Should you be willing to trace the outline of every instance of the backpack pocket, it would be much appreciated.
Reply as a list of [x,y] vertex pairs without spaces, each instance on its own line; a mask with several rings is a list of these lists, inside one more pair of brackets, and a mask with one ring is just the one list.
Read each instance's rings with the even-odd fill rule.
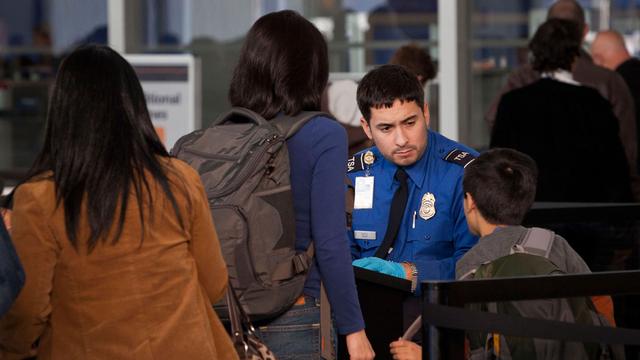
[[295,231],[285,231],[284,229],[295,229],[295,218],[291,188],[288,184],[264,191],[254,193],[249,206],[253,206],[252,217],[249,221],[251,231],[255,233],[260,240],[250,245],[259,255],[255,260],[257,276],[266,287],[273,286],[276,282],[273,278],[274,270],[283,263],[291,263],[293,257],[296,253],[296,236]]
[[220,241],[223,257],[226,260],[230,284],[240,293],[247,289],[252,283],[258,281],[255,275],[255,270],[250,247],[248,242],[249,236],[249,226],[247,217],[244,211],[237,205],[211,205],[211,212]]

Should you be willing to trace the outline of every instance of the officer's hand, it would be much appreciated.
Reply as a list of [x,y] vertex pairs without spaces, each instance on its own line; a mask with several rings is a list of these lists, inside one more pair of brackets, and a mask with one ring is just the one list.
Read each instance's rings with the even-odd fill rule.
[[368,257],[364,258],[355,260],[352,264],[359,267],[370,270],[375,271],[400,278],[406,278],[406,274],[404,268],[402,264],[390,261],[384,260],[380,258],[376,257]]

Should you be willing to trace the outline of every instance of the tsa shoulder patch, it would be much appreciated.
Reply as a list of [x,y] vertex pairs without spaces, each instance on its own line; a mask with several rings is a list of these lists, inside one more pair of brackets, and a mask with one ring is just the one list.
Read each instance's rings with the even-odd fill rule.
[[353,156],[347,160],[347,172],[349,173],[354,172],[361,171],[365,169],[365,165],[363,159],[364,155],[364,151],[363,153],[360,153]]
[[470,153],[466,151],[463,151],[459,149],[454,149],[448,153],[443,159],[446,161],[454,163],[459,165],[465,167],[474,160],[475,160],[475,156]]

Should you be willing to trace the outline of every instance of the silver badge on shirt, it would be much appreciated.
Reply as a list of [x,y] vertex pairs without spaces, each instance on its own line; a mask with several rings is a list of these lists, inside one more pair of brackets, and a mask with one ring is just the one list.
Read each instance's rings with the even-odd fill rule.
[[422,219],[427,220],[431,218],[435,215],[436,211],[435,204],[436,200],[434,194],[428,192],[423,195],[421,202],[421,206],[419,211],[419,215]]

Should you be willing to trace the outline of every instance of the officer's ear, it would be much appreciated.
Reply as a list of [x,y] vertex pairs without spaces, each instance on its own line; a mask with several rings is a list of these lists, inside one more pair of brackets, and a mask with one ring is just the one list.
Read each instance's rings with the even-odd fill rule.
[[424,103],[423,114],[425,119],[426,127],[429,128],[430,122],[430,114],[428,105],[426,102]]
[[372,135],[370,126],[366,119],[363,117],[360,118],[360,123],[362,128],[366,135],[371,141],[372,139]]

